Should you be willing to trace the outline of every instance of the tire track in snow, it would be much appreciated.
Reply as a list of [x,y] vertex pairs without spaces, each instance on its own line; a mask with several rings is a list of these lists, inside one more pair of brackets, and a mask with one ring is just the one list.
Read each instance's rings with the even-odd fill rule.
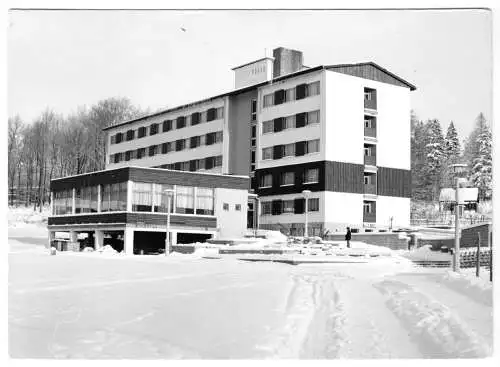
[[393,280],[384,280],[373,285],[383,294],[387,297],[386,303],[388,307],[401,321],[419,347],[424,357],[429,358],[477,358],[490,356],[492,352],[487,342],[472,330],[455,314],[449,308],[418,291],[407,284]]

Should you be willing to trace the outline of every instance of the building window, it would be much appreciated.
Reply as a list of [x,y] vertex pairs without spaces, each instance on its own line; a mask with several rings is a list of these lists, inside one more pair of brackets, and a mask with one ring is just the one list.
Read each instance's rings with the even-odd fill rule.
[[115,163],[119,163],[121,159],[121,153],[117,153],[113,155],[113,162]]
[[293,156],[295,156],[295,143],[290,143],[292,144],[288,144],[284,145],[283,154],[284,157]]
[[186,141],[183,139],[179,139],[181,140],[176,140],[175,145],[175,150],[177,151],[181,151],[185,149],[186,145]]
[[132,211],[139,212],[152,212],[152,183],[147,183],[133,182],[132,205]]
[[281,186],[290,185],[294,185],[295,183],[295,176],[294,172],[285,172],[281,174]]
[[157,124],[153,124],[151,125],[150,126],[150,135],[156,135],[158,133],[159,125]]
[[367,214],[372,213],[373,210],[372,205],[370,202],[364,202],[363,205],[363,212]]
[[126,151],[125,154],[125,161],[130,161],[131,157],[132,151]]
[[174,189],[173,185],[163,184],[153,184],[153,200],[154,206],[152,211],[162,213],[167,213],[167,209],[168,195],[170,195],[170,213],[172,213],[174,209],[173,210],[174,198],[174,192],[165,192],[165,190],[172,190]]
[[75,191],[75,213],[86,213],[97,212],[97,190],[98,190],[97,186],[89,186],[87,187],[77,188]]
[[147,130],[147,128],[145,127],[139,127],[138,132],[138,138],[142,138],[146,136]]
[[115,143],[117,144],[122,142],[123,140],[123,133],[118,133],[116,134]]
[[156,155],[157,151],[157,146],[155,145],[151,146],[149,148],[149,155],[150,157]]
[[293,115],[291,116],[286,116],[284,124],[283,129],[290,129],[295,128],[295,116]]
[[282,213],[285,214],[293,214],[295,210],[295,204],[294,200],[283,200],[282,203]]
[[129,141],[134,139],[135,137],[135,130],[128,130],[126,133],[126,140]]
[[318,183],[319,181],[319,169],[317,168],[313,168],[315,169],[307,169],[305,172],[304,182],[305,184],[314,183]]
[[137,159],[142,159],[145,155],[145,148],[141,148],[137,149]]
[[256,138],[256,126],[251,126],[251,136],[252,138]]
[[263,129],[263,134],[270,133],[274,131],[274,122],[271,120],[267,121],[265,121],[262,123]]
[[197,162],[197,170],[205,170],[205,164],[206,160],[204,158],[202,159],[198,159]]
[[221,167],[222,165],[222,155],[221,155],[214,157],[215,161],[214,166],[217,167]]
[[252,150],[251,153],[251,162],[253,165],[256,161],[256,154],[255,150]]
[[319,110],[314,111],[308,112],[307,117],[307,123],[308,125],[311,124],[319,123]]
[[290,102],[295,100],[295,88],[290,88],[292,89],[287,89],[285,92],[285,100],[286,102]]
[[235,204],[235,210],[237,211],[241,211],[241,204]]
[[222,119],[224,116],[224,107],[220,107],[216,109],[216,119]]
[[203,215],[214,215],[214,189],[210,188],[200,188],[202,187],[196,189],[196,214]]
[[272,174],[268,174],[261,176],[260,181],[260,188],[272,187]]
[[65,190],[63,191],[55,191],[54,194],[53,215],[57,215],[72,214],[72,190]]
[[206,145],[211,145],[215,143],[216,135],[216,134],[217,133],[214,132],[206,134],[206,139],[205,137],[206,143]]
[[256,139],[251,139],[251,147],[256,147]]
[[319,139],[314,139],[316,140],[307,141],[307,149],[306,153],[310,154],[311,153],[319,152]]
[[173,124],[172,120],[166,120],[164,121],[163,122],[163,132],[167,132],[171,130],[172,130],[173,126]]
[[272,202],[268,201],[269,202],[261,202],[261,215],[271,215],[272,213]]
[[223,210],[225,211],[229,211],[229,204],[227,203],[223,203]]
[[251,121],[253,122],[257,120],[257,100],[253,99],[251,101]]
[[217,110],[215,108],[211,108],[207,110],[207,122],[208,122],[212,121],[216,119]]
[[274,94],[267,94],[269,95],[265,95],[263,101],[263,106],[265,107],[269,107],[273,105],[274,103]]
[[273,159],[273,147],[269,147],[267,148],[263,148],[262,151],[262,160],[268,160]]
[[215,133],[215,143],[219,143],[223,141],[223,132],[221,131],[219,131]]
[[308,96],[320,95],[320,84],[319,80],[308,85]]
[[315,212],[319,211],[319,198],[309,198],[308,201],[308,211],[311,212]]
[[200,146],[200,138],[199,136],[195,136],[190,138],[190,148],[192,149]]
[[187,214],[194,214],[194,187],[186,186],[176,186],[176,213]]
[[370,91],[365,88],[364,95],[364,99],[365,101],[369,101],[372,100],[372,95],[371,91]]
[[198,112],[196,112],[191,114],[191,126],[192,126],[196,125],[200,123],[200,113]]
[[110,138],[110,144],[115,144],[116,142],[116,136],[114,135],[113,134]]
[[126,211],[127,199],[127,182],[122,182],[124,183],[119,183],[102,185],[101,200],[101,212],[116,211]]

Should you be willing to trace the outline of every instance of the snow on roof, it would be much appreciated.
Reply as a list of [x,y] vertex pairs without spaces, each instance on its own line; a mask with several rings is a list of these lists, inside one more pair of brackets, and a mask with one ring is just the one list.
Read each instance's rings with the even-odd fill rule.
[[[478,188],[459,188],[459,203],[470,202],[478,202]],[[451,188],[445,188],[441,190],[439,200],[441,202],[455,202],[455,189]]]

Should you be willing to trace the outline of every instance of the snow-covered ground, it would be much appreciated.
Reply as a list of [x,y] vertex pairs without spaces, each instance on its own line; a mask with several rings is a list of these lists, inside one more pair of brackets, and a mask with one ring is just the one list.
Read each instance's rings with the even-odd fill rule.
[[128,256],[106,252],[75,253],[63,252],[51,257],[43,247],[30,244],[47,236],[31,229],[22,236],[12,235],[9,228],[9,353],[14,358],[162,359],[275,359],[290,358],[313,359],[424,358],[486,357],[491,355],[493,346],[492,286],[486,278],[477,279],[469,272],[455,274],[446,269],[421,269],[392,251],[358,244],[349,250],[335,247],[334,251],[384,252],[385,256],[367,257],[364,263],[293,265],[267,262],[249,262],[237,260],[236,256],[225,256],[215,259],[205,259],[206,250],[188,255],[175,253],[170,256]]

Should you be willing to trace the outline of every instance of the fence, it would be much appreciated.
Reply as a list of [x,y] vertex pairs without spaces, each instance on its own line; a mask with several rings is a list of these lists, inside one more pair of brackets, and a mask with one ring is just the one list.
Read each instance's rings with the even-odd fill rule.
[[[446,215],[427,217],[418,217],[412,215],[410,219],[411,226],[449,226],[453,227],[455,224],[455,219],[453,215]],[[478,224],[487,223],[492,219],[484,215],[478,215],[476,216],[466,216],[459,219],[461,226],[466,226]]]

